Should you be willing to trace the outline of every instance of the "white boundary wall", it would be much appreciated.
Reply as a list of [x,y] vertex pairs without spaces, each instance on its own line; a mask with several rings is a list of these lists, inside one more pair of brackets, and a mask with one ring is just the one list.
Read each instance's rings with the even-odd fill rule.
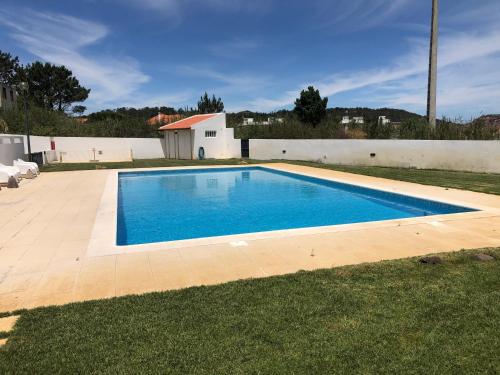
[[500,173],[500,141],[455,141],[399,140],[276,140],[250,139],[250,155],[251,159],[267,160],[278,159],[312,161],[344,165],[357,165],[452,170],[495,173]]
[[[57,137],[31,136],[30,139],[32,153],[45,152],[45,157],[47,162],[58,161],[62,159],[63,162],[88,162],[94,159],[94,149],[95,151],[95,158],[100,161],[128,161],[132,159],[144,159],[165,158],[163,138],[112,138],[90,137]],[[13,137],[24,137],[24,153],[27,154],[27,144],[26,137],[22,135],[13,135],[7,134],[4,136]],[[51,140],[55,143],[55,152],[51,150]]]
[[144,159],[165,158],[163,139],[157,138],[120,138],[76,137],[53,137],[58,158],[64,162],[87,162],[91,160],[106,161],[128,161],[134,159]]

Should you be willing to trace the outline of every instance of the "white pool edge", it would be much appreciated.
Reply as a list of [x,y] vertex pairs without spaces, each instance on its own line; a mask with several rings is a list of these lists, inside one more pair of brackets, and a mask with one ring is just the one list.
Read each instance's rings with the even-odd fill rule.
[[[426,223],[430,224],[461,219],[465,216],[477,218],[498,215],[500,212],[492,212],[492,208],[451,199],[438,198],[429,194],[417,194],[396,188],[388,189],[375,184],[352,182],[345,178],[335,178],[288,170],[271,164],[255,164],[240,166],[235,165],[197,166],[161,168],[132,169],[114,170],[110,172],[105,184],[87,250],[87,256],[93,257],[150,251],[154,251],[223,244],[232,244],[238,246],[249,241],[337,232],[360,230],[368,228],[377,228]],[[258,167],[341,183],[392,193],[478,210],[470,212],[378,221],[373,221],[358,223],[269,231],[172,241],[121,246],[116,245],[118,201],[118,173],[135,172],[213,169],[230,169],[239,168],[244,169]]]

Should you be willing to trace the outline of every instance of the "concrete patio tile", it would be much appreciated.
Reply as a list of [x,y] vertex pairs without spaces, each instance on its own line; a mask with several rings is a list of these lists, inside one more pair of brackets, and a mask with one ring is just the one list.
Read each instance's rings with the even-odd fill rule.
[[0,318],[0,332],[9,332],[11,331],[18,320],[20,316],[18,315],[13,315],[15,316],[10,316],[2,318]]
[[73,293],[75,286],[82,264],[81,262],[73,261],[67,261],[69,262],[51,264],[40,280],[37,284],[36,288],[34,288],[33,293],[36,297],[44,298],[51,295],[69,293]]
[[25,307],[26,296],[25,292],[21,291],[11,293],[7,294],[0,294],[0,311],[5,312],[14,311]]
[[[60,292],[53,294],[41,295],[30,298],[25,304],[27,308],[31,309],[32,308],[44,307],[51,306],[59,306],[74,302],[78,300],[75,296],[75,292]],[[89,299],[94,299],[93,297]]]
[[[89,220],[89,223],[86,223],[76,222],[68,227],[68,231],[67,234],[66,239],[77,240],[84,240],[88,241],[90,238],[92,232],[93,226],[93,220]],[[95,214],[94,217],[95,219]]]
[[29,224],[29,231],[21,231],[16,234],[9,242],[9,244],[14,245],[33,245],[43,232],[44,228],[47,224],[41,225],[37,224],[33,225]]
[[86,258],[83,263],[78,276],[75,287],[75,298],[78,300],[84,300],[106,298],[112,297],[116,295],[115,273],[116,271],[116,256],[108,256],[104,257]]
[[38,258],[31,259],[25,256],[21,259],[10,269],[9,275],[13,275],[34,274],[44,272],[47,268],[50,262],[50,257],[46,257],[37,259]]
[[226,268],[229,280],[233,280],[263,277],[267,275],[262,268],[250,257],[248,257],[246,253],[240,250],[243,247],[233,247],[229,245],[224,245],[223,247],[219,248],[215,251],[215,260]]
[[42,272],[36,273],[27,273],[19,275],[9,273],[0,283],[0,299],[2,299],[4,294],[8,294],[18,292],[22,292],[30,289],[36,286],[42,277]]
[[191,275],[188,270],[188,266],[179,255],[178,251],[174,249],[175,250],[169,250],[153,252],[149,254],[150,265],[154,281],[155,289],[160,290],[166,290],[184,288],[190,285],[196,285]]
[[482,236],[496,241],[500,240],[500,220],[496,220],[496,218],[490,218],[484,219],[473,220],[465,222],[457,221],[449,222],[445,223],[456,230],[460,230],[473,235],[478,234]]
[[231,272],[226,265],[222,264],[215,258],[207,258],[203,259],[193,259],[186,261],[187,265],[187,271],[190,275],[194,285],[212,285],[224,282],[232,279]]
[[286,252],[290,250],[279,244],[265,246],[263,242],[258,245],[251,244],[249,247],[239,249],[251,260],[257,265],[265,276],[276,275],[281,275],[298,271],[300,268],[297,263],[291,263],[284,254]]
[[118,296],[130,294],[139,294],[148,292],[154,290],[155,283],[150,265],[149,254],[145,253],[139,253],[135,254],[117,255],[116,266],[116,295]]
[[22,189],[1,190],[0,199],[2,214],[0,218],[0,311],[10,311],[24,307],[42,306],[163,290],[177,289],[197,285],[211,285],[233,280],[284,274],[365,262],[414,256],[436,252],[495,246],[500,246],[500,197],[492,195],[415,184],[283,163],[273,164],[274,168],[304,173],[406,194],[413,194],[440,200],[453,200],[467,205],[470,201],[486,208],[482,211],[453,215],[441,215],[380,223],[367,223],[350,226],[339,226],[325,232],[276,236],[271,239],[252,234],[243,246],[232,247],[227,241],[223,243],[175,248],[159,248],[109,256],[95,256],[87,250],[105,185],[110,174],[116,172],[107,170],[52,173],[45,173],[35,180],[22,181]]
[[51,260],[51,263],[59,262],[74,261],[77,259],[84,259],[88,244],[88,241],[82,240],[63,240],[56,251]]
[[29,249],[29,245],[17,245],[13,246],[8,246],[0,248],[0,272],[5,269],[9,269],[20,260],[23,256]]

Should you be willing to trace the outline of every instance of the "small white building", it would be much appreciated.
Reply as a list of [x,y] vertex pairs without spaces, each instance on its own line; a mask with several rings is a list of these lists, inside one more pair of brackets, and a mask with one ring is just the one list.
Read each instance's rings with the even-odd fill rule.
[[392,123],[391,122],[391,120],[385,116],[379,116],[378,120],[379,124],[380,124],[384,125]]
[[284,118],[273,118],[269,117],[267,120],[257,121],[256,122],[254,118],[245,118],[244,117],[242,126],[255,125],[270,125],[284,122]]
[[342,121],[341,119],[341,124],[343,125],[347,125],[351,123],[350,117],[348,116],[343,116]]
[[343,116],[342,121],[341,119],[341,124],[345,125],[354,124],[364,124],[364,117],[353,117],[352,119],[348,116]]
[[226,127],[226,113],[219,113],[217,114],[209,114],[197,115],[163,126],[159,130],[164,132],[166,158],[173,159],[197,159],[210,158],[223,159],[227,158],[240,157],[241,153],[241,141],[234,138],[234,129]]
[[254,122],[255,124],[254,118],[243,118],[243,125],[245,126],[250,125],[254,125]]
[[0,108],[3,109],[9,109],[14,108],[17,102],[17,93],[15,89],[6,85],[0,84]]

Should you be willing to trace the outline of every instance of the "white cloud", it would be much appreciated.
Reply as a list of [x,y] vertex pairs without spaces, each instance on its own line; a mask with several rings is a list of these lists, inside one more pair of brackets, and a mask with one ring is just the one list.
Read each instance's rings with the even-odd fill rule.
[[192,100],[193,96],[193,92],[190,90],[184,90],[171,95],[165,94],[149,94],[139,93],[127,99],[125,99],[115,106],[118,107],[132,107],[136,108],[149,107],[157,107],[164,106],[176,108],[182,107],[188,102]]
[[[500,27],[496,22],[482,27],[482,32],[472,32],[452,31],[442,32],[439,51],[438,103],[441,114],[456,113],[476,113],[482,111],[498,111],[498,96],[500,85]],[[337,94],[354,91],[359,94],[363,103],[370,103],[380,106],[410,107],[421,112],[425,110],[428,60],[428,40],[425,38],[408,40],[409,53],[394,60],[386,67],[348,72],[332,75],[315,82],[306,82],[292,90],[288,90],[282,95],[275,98],[257,98],[250,103],[252,108],[259,108],[263,110],[271,110],[291,105],[300,90],[311,84],[318,88],[323,95],[331,97]]]
[[178,73],[186,76],[195,77],[201,77],[205,79],[212,80],[222,84],[225,86],[237,91],[242,92],[254,91],[262,89],[271,84],[271,81],[269,77],[255,75],[255,74],[242,73],[232,74],[222,72],[208,68],[202,68],[191,66],[181,66],[176,69]]
[[234,38],[229,40],[216,43],[208,46],[207,48],[214,56],[219,57],[233,59],[243,58],[247,56],[252,53],[255,53],[257,49],[262,45],[254,40],[239,38]]
[[260,12],[265,10],[272,0],[194,0],[118,0],[114,0],[115,2],[126,3],[135,7],[160,12],[165,15],[180,22],[183,14],[191,9],[197,9],[202,7],[214,10],[234,12],[240,11],[249,12]]
[[68,67],[84,86],[92,89],[87,103],[90,106],[117,105],[121,102],[129,99],[141,85],[149,81],[149,77],[141,71],[137,63],[134,59],[124,56],[92,56],[85,48],[99,42],[109,34],[109,30],[101,24],[61,14],[41,12],[26,9],[0,10],[0,23],[9,28],[9,35],[30,53],[45,61]]
[[397,16],[402,11],[407,9],[413,2],[410,0],[339,0],[335,1],[327,0],[318,0],[311,5],[316,7],[319,19],[318,28],[333,28],[337,32],[342,32],[367,29],[386,23]]

